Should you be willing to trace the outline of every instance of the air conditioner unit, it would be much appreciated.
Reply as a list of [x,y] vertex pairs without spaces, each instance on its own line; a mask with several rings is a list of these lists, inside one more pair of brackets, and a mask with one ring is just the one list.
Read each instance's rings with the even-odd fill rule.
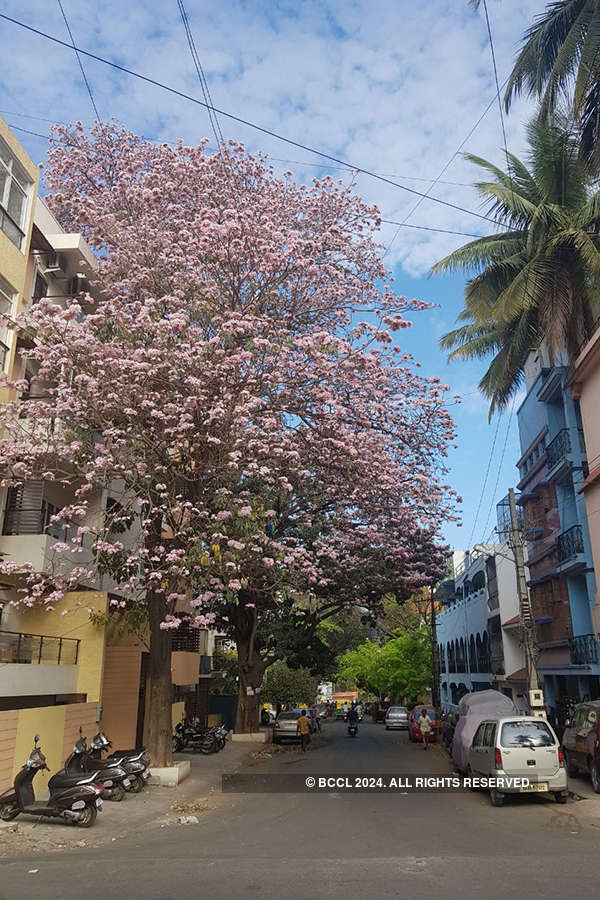
[[46,259],[44,269],[45,274],[48,274],[55,278],[66,278],[65,273],[62,266],[62,262],[58,253],[54,252],[50,252],[46,255]]

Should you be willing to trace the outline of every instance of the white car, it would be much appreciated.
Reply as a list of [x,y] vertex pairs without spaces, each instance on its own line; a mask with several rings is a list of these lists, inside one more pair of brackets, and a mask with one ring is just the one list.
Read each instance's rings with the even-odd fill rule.
[[498,778],[505,780],[515,779],[522,782],[527,779],[529,784],[505,784],[500,792],[497,787],[489,787],[492,805],[501,807],[506,793],[553,793],[557,802],[566,804],[568,797],[567,774],[561,746],[552,728],[544,718],[514,716],[483,721],[478,727],[469,750],[469,765],[467,775],[471,777]]
[[386,712],[385,723],[386,730],[393,729],[397,729],[408,730],[408,708],[401,706],[390,706]]

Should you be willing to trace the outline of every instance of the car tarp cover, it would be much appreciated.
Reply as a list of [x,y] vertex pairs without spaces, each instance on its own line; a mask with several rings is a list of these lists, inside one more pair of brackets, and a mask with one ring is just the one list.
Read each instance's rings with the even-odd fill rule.
[[512,700],[500,692],[493,690],[467,693],[459,702],[458,711],[459,716],[454,733],[452,745],[452,758],[460,771],[466,771],[468,763],[468,753],[472,740],[479,725],[484,719],[515,715],[518,712]]

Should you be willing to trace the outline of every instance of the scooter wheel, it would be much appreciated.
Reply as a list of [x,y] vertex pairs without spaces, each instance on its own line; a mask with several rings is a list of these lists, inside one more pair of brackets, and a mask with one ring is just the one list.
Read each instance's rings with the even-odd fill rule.
[[172,752],[182,752],[184,748],[184,742],[178,737],[173,737],[172,748]]
[[2,804],[0,807],[0,820],[5,821],[10,821],[14,819],[19,813],[19,809],[11,804]]
[[201,753],[206,755],[211,754],[218,751],[219,747],[216,741],[212,741],[209,743],[200,744],[199,749]]
[[76,820],[75,825],[81,828],[86,828],[90,827],[95,823],[97,816],[97,810],[95,806],[87,805],[81,813],[80,818]]
[[140,793],[144,789],[145,783],[141,776],[137,775],[131,780],[129,791],[132,793]]
[[105,798],[108,800],[114,802],[120,802],[124,799],[126,792],[124,786],[120,783],[113,786],[110,790],[110,795]]

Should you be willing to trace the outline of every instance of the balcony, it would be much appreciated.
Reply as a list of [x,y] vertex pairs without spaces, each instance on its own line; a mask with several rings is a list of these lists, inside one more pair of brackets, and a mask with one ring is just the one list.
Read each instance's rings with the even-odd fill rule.
[[4,631],[0,631],[0,663],[29,664],[36,664],[77,665],[80,640],[71,638]]
[[587,634],[573,637],[569,641],[572,664],[577,665],[594,664],[598,662],[598,649],[594,634]]
[[557,433],[557,435],[547,444],[546,451],[548,464],[548,468],[551,469],[564,459],[571,450],[571,441],[568,429],[564,428]]
[[504,656],[502,652],[492,653],[490,659],[490,670],[493,675],[497,676],[501,676],[505,674]]
[[77,692],[79,668],[78,663],[80,640],[72,638],[4,631],[0,631],[0,697],[18,697],[44,695],[71,695]]
[[570,528],[559,535],[557,546],[557,556],[559,565],[564,569],[569,564],[574,563],[578,564],[583,561],[578,558],[583,555],[584,551],[582,528],[580,525],[575,525]]

